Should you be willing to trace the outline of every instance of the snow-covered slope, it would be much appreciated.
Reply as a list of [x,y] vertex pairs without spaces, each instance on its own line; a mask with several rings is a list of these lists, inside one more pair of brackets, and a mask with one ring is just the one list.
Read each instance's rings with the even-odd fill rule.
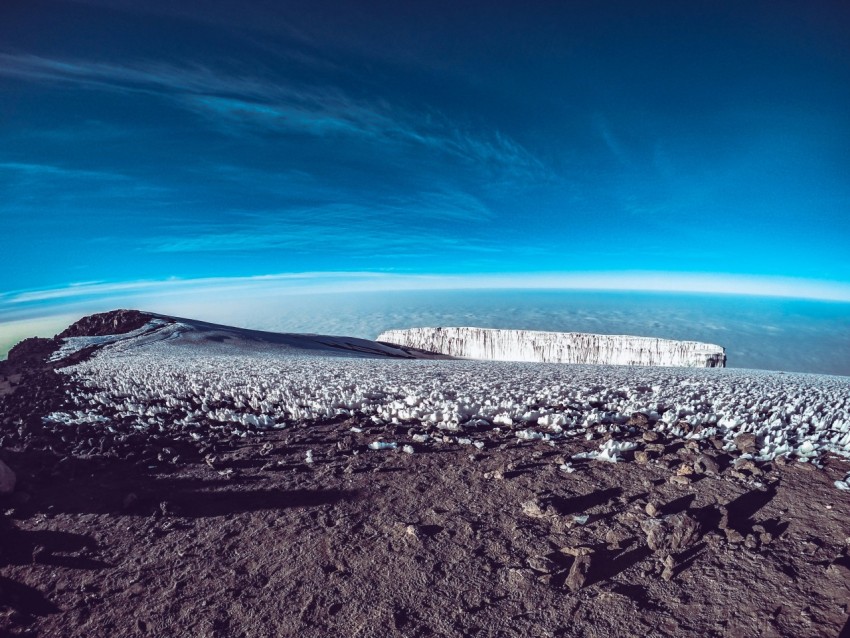
[[517,330],[506,330],[465,327],[389,330],[379,335],[377,341],[405,347],[410,347],[461,358],[507,361],[690,367],[725,367],[725,350],[721,346],[691,341],[681,341],[644,337]]
[[83,349],[93,346],[110,353],[127,352],[160,342],[168,342],[170,352],[181,349],[197,350],[207,354],[249,354],[259,352],[267,353],[318,354],[329,356],[411,358],[442,358],[429,353],[352,337],[306,334],[266,332],[226,326],[188,319],[150,314],[150,320],[142,327],[124,334],[66,337],[61,339],[62,345],[52,356],[50,360],[57,361]]
[[75,380],[66,409],[45,417],[48,422],[150,431],[177,430],[199,441],[212,429],[224,429],[243,437],[266,428],[286,428],[294,424],[353,417],[376,437],[398,438],[398,448],[418,449],[423,445],[473,445],[481,449],[512,439],[543,439],[556,448],[561,440],[579,436],[589,440],[601,437],[602,447],[581,457],[614,461],[637,444],[621,438],[634,435],[633,415],[666,438],[718,439],[726,451],[736,450],[738,434],[751,435],[752,457],[764,461],[782,456],[815,463],[828,451],[850,457],[850,382],[849,378],[744,370],[722,370],[455,360],[419,360],[420,352],[358,339],[258,332],[152,315],[147,325],[123,335],[70,338],[98,347],[91,357],[59,370]]

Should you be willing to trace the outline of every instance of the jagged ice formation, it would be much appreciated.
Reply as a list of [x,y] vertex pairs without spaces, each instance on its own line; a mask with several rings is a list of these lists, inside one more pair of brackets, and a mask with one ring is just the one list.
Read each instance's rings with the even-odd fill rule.
[[[726,449],[735,450],[734,438],[743,432],[755,435],[757,461],[786,456],[813,463],[828,451],[850,457],[850,386],[848,378],[745,370],[570,365],[459,360],[402,359],[368,341],[353,349],[345,338],[288,335],[283,347],[252,340],[249,332],[229,329],[229,338],[219,340],[222,330],[207,331],[184,324],[152,321],[145,328],[104,343],[91,359],[60,370],[76,379],[84,389],[70,395],[77,408],[49,415],[47,420],[109,429],[114,421],[128,422],[141,431],[180,428],[200,440],[208,429],[226,428],[245,436],[264,428],[277,428],[335,418],[356,417],[394,433],[401,424],[420,423],[431,433],[411,436],[409,442],[484,446],[500,438],[541,439],[553,445],[565,438],[627,432],[630,415],[644,413],[652,428],[673,437],[722,439]],[[606,441],[593,458],[616,462],[629,441]],[[399,449],[415,448],[402,439],[397,442]]]

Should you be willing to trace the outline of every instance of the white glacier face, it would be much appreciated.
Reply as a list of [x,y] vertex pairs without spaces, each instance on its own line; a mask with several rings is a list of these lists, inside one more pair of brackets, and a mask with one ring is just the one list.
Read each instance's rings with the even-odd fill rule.
[[647,337],[535,331],[491,329],[468,327],[439,327],[387,331],[378,336],[377,341],[404,347],[410,347],[460,358],[504,361],[684,367],[725,367],[725,349],[720,346],[692,341],[679,341]]

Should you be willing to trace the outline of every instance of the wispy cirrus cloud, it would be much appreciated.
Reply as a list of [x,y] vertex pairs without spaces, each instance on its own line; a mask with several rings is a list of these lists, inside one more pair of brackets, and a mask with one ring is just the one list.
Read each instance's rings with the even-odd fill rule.
[[226,252],[278,249],[304,253],[335,247],[343,248],[347,255],[396,255],[410,257],[433,255],[449,250],[462,250],[469,253],[496,252],[496,248],[478,239],[435,231],[434,222],[476,227],[493,218],[493,214],[487,206],[471,195],[457,191],[422,193],[414,197],[386,197],[373,203],[361,202],[335,203],[309,207],[294,207],[277,210],[232,211],[227,220],[219,223],[208,222],[190,225],[171,225],[159,236],[144,240],[143,249],[156,253]]
[[243,134],[245,128],[317,136],[342,136],[419,147],[486,165],[501,165],[510,175],[547,177],[548,172],[544,164],[521,145],[499,131],[473,133],[453,123],[439,113],[415,111],[384,101],[355,98],[336,86],[309,86],[284,79],[219,72],[203,65],[180,66],[155,62],[119,64],[21,54],[0,53],[0,75],[36,82],[68,83],[93,89],[120,92],[142,92],[158,96],[207,119],[223,131]]
[[44,163],[0,162],[0,213],[8,214],[9,218],[24,219],[29,212],[38,211],[47,206],[53,208],[84,203],[91,209],[104,207],[117,202],[140,201],[143,197],[149,207],[153,197],[159,197],[168,192],[167,188],[136,177],[109,170],[91,170]]
[[108,171],[96,171],[71,168],[48,164],[16,162],[0,162],[0,171],[12,172],[19,175],[39,178],[48,177],[71,179],[122,180],[127,178],[123,175]]

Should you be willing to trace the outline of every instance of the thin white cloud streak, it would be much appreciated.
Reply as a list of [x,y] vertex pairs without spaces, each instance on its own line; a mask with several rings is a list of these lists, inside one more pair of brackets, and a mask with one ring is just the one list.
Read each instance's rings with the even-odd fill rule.
[[476,162],[488,164],[497,163],[517,177],[551,178],[543,164],[519,144],[497,131],[490,135],[474,135],[459,128],[435,113],[414,113],[380,101],[355,100],[337,87],[297,87],[287,83],[260,78],[222,74],[200,65],[181,67],[158,63],[124,65],[78,60],[65,60],[26,54],[0,53],[0,75],[30,81],[74,84],[85,87],[121,92],[143,92],[169,99],[180,107],[211,119],[226,131],[241,135],[244,131],[229,128],[250,126],[266,131],[295,132],[317,136],[347,136],[421,146]]
[[44,177],[59,177],[65,179],[78,179],[82,178],[102,180],[122,180],[127,179],[124,175],[102,171],[93,171],[67,168],[53,165],[15,162],[0,162],[0,171],[7,171],[31,176]]
[[35,308],[94,299],[127,299],[150,300],[173,295],[216,295],[227,292],[240,297],[268,294],[273,295],[423,290],[460,290],[465,289],[492,290],[539,289],[680,292],[715,294],[732,294],[850,302],[850,285],[838,282],[761,276],[717,275],[655,272],[456,275],[428,274],[405,274],[386,272],[304,272],[275,274],[247,277],[228,277],[107,283],[84,283],[46,290],[16,291],[0,294],[0,315]]
[[282,248],[301,253],[333,246],[345,246],[346,254],[366,254],[407,253],[411,255],[434,255],[450,249],[463,249],[469,252],[493,252],[497,249],[468,237],[460,238],[432,229],[434,221],[479,226],[494,218],[492,211],[478,199],[464,192],[421,193],[417,196],[388,198],[371,204],[350,203],[256,211],[232,211],[231,219],[223,223],[178,224],[164,228],[165,234],[142,240],[142,248],[150,252],[176,253],[238,251]]

